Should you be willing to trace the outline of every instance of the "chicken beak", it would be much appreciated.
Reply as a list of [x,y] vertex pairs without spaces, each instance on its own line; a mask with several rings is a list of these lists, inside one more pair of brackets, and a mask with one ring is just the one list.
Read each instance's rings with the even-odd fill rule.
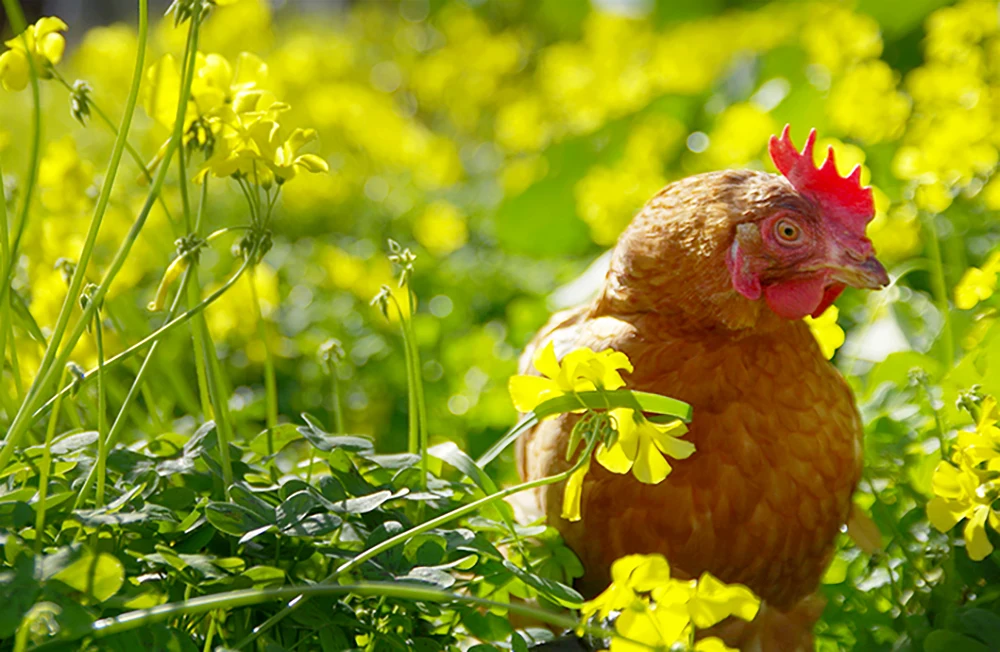
[[833,278],[837,281],[856,288],[865,289],[879,289],[889,285],[889,278],[886,269],[876,257],[872,255],[862,260],[851,260],[833,267]]

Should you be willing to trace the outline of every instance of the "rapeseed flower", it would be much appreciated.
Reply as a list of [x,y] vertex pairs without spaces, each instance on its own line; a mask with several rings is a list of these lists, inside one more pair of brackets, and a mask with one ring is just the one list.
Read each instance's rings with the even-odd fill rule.
[[32,62],[36,73],[41,78],[51,77],[48,67],[58,64],[62,57],[65,47],[65,38],[59,33],[68,29],[67,23],[56,17],[43,17],[34,24],[28,27],[26,31],[5,42],[10,49],[0,55],[0,82],[7,91],[19,91],[24,89],[29,82]]
[[679,420],[664,424],[652,422],[637,411],[626,408],[618,408],[610,411],[617,428],[617,437],[612,445],[601,444],[597,451],[596,458],[601,465],[614,473],[625,474],[631,470],[638,480],[647,484],[657,484],[665,479],[673,469],[665,458],[686,459],[696,450],[692,443],[680,439],[687,431],[685,424]]
[[633,371],[633,367],[626,354],[608,349],[596,353],[588,348],[579,348],[569,353],[560,361],[556,358],[554,344],[550,341],[535,353],[532,364],[544,377],[518,375],[511,377],[508,387],[514,405],[520,412],[529,412],[545,401],[562,395],[585,391],[616,390],[626,385],[620,374],[622,370],[629,372]]
[[845,343],[845,333],[837,322],[839,311],[836,306],[830,306],[819,316],[815,318],[807,316],[803,319],[809,327],[817,342],[824,357],[828,360],[832,358],[837,349]]
[[996,398],[989,396],[984,399],[980,408],[980,416],[974,431],[959,432],[951,462],[943,461],[938,464],[932,480],[933,498],[927,503],[927,516],[932,525],[942,532],[947,532],[965,518],[963,532],[969,557],[978,562],[994,551],[985,528],[987,523],[995,530],[1000,530],[1000,513],[992,506],[1000,496],[1000,484],[996,483],[1000,475],[1000,429],[996,425],[998,417]]
[[989,299],[995,292],[997,285],[997,275],[1000,270],[1000,252],[996,252],[990,256],[981,268],[971,267],[966,270],[955,289],[955,306],[960,309],[970,309],[974,307],[980,302]]
[[[749,621],[756,617],[761,601],[745,586],[724,584],[709,573],[703,573],[698,580],[684,581],[672,578],[669,563],[661,554],[624,556],[611,565],[612,582],[603,593],[583,605],[581,611],[584,618],[597,617],[604,619],[618,612],[614,627],[617,634],[629,640],[613,638],[610,652],[628,652],[646,648],[641,645],[668,648],[677,643],[690,644],[696,628],[707,628],[733,616]],[[729,650],[719,639],[709,638],[696,643],[693,649],[703,652]]]

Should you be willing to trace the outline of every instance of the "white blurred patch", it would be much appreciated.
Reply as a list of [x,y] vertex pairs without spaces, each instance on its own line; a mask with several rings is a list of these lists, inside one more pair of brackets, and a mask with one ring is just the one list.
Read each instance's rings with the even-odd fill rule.
[[592,4],[599,10],[633,18],[639,18],[648,15],[654,8],[654,0],[592,0]]
[[577,278],[553,291],[547,299],[547,305],[553,312],[577,306],[592,300],[596,297],[603,284],[608,271],[613,250],[608,250],[592,262],[590,266]]

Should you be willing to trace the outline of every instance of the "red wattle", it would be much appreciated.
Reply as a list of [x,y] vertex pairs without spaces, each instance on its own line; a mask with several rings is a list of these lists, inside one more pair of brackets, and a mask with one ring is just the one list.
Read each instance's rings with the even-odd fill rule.
[[794,320],[800,319],[815,312],[825,299],[827,281],[822,276],[808,279],[787,281],[766,286],[763,291],[764,297],[771,310],[781,317]]
[[845,288],[845,284],[841,283],[834,283],[826,287],[822,300],[810,316],[816,318],[825,312],[841,294]]

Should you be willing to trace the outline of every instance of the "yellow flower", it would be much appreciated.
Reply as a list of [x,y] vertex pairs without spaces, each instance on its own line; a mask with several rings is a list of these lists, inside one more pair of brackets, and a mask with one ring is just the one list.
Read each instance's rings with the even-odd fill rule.
[[[211,53],[206,55],[200,52],[196,55],[195,76],[192,81],[190,101],[186,109],[184,130],[186,142],[193,136],[187,131],[194,120],[225,108],[236,101],[238,94],[258,88],[267,76],[267,65],[254,54],[244,52],[237,56],[235,68],[221,55]],[[167,129],[172,128],[176,114],[180,87],[181,73],[174,56],[167,54],[147,69],[141,100],[147,114]]]
[[814,318],[808,316],[804,319],[817,341],[824,356],[828,360],[832,358],[837,349],[845,343],[845,333],[837,322],[839,311],[837,307],[832,305],[818,317]]
[[983,401],[979,420],[974,431],[959,431],[956,439],[955,456],[960,462],[972,467],[985,462],[991,462],[1000,457],[1000,429],[996,425],[998,417],[996,399],[992,396],[988,396]]
[[974,307],[981,301],[988,299],[994,294],[997,284],[997,274],[1000,269],[1000,252],[996,252],[990,256],[982,268],[969,267],[955,288],[955,306],[960,309],[970,309]]
[[[621,558],[612,565],[612,583],[603,593],[583,605],[581,611],[585,619],[595,616],[606,618],[614,612],[620,612],[614,624],[616,634],[647,646],[668,648],[679,642],[690,644],[695,628],[709,627],[733,616],[749,621],[756,617],[761,601],[743,585],[727,585],[706,572],[697,580],[683,581],[672,578],[669,565],[663,555],[649,555],[632,555]],[[717,639],[709,639],[695,645],[693,649],[705,652],[723,652],[728,649]],[[611,652],[629,652],[646,648],[631,642],[616,638],[611,643]]]
[[571,521],[578,521],[582,518],[581,508],[583,481],[589,470],[590,464],[589,459],[584,462],[582,466],[573,473],[568,480],[564,488],[563,503],[561,513],[562,518]]
[[682,421],[675,421],[665,424],[654,423],[635,411],[627,408],[618,408],[610,411],[616,425],[618,434],[614,444],[608,449],[602,443],[597,452],[596,459],[603,466],[614,473],[625,474],[631,470],[637,479],[646,484],[658,484],[673,470],[665,458],[686,459],[696,450],[692,443],[680,439],[688,430]]
[[299,150],[307,144],[317,139],[317,132],[313,129],[306,129],[296,128],[287,139],[274,149],[274,155],[268,163],[280,183],[294,177],[299,170],[316,173],[329,171],[329,167],[326,161],[316,154],[306,153],[300,154]]
[[634,369],[626,354],[607,349],[596,353],[588,348],[576,349],[565,356],[561,362],[557,360],[552,341],[534,353],[533,365],[544,377],[517,375],[510,378],[508,386],[513,404],[520,412],[530,412],[542,402],[565,394],[602,389],[613,390],[623,387],[625,383],[620,374],[621,369],[630,372]]
[[28,56],[32,57],[36,74],[43,79],[52,75],[46,70],[47,66],[58,64],[62,57],[65,47],[65,39],[59,32],[68,30],[68,25],[57,17],[43,17],[34,24],[28,27],[26,31],[4,43],[11,49],[0,55],[0,82],[7,91],[20,91],[26,87],[30,78],[30,65]]
[[674,603],[680,601],[687,605],[687,610],[695,626],[699,628],[710,627],[733,615],[747,621],[753,620],[759,610],[760,600],[745,586],[738,584],[728,585],[705,571],[697,581],[693,580],[687,582],[673,581],[670,585],[653,589],[652,596],[658,605]]
[[594,599],[585,603],[580,610],[586,619],[596,615],[601,619],[606,618],[613,612],[623,610],[637,598],[637,593],[647,593],[659,586],[665,585],[671,581],[671,573],[669,563],[661,554],[635,554],[622,557],[613,562],[611,569],[612,580],[608,588]]
[[932,485],[935,496],[927,503],[927,516],[932,525],[941,532],[947,532],[962,520],[967,519],[963,532],[969,557],[975,561],[981,561],[993,551],[993,546],[990,542],[985,527],[987,520],[994,530],[1000,529],[1000,516],[991,506],[998,493],[993,481],[984,481],[984,475],[995,476],[995,471],[982,471],[963,465],[956,466],[943,460],[935,470]]

